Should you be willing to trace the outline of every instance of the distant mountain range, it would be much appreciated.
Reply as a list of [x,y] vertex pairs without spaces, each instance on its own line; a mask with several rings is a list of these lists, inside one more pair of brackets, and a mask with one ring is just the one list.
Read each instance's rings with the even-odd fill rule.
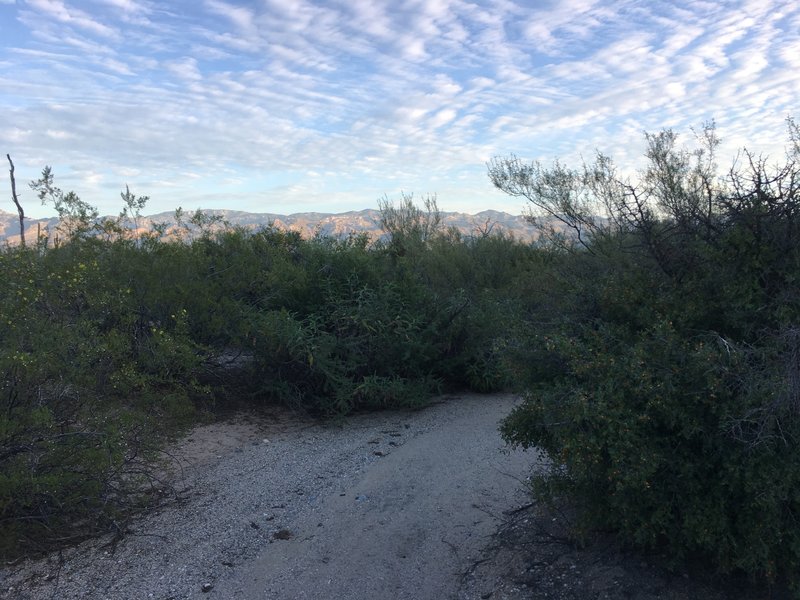
[[[380,226],[380,213],[376,208],[335,214],[311,212],[286,215],[210,209],[202,211],[206,215],[221,219],[231,225],[254,229],[262,228],[271,225],[281,229],[297,231],[306,238],[318,232],[327,236],[345,236],[351,233],[365,233],[376,239],[384,233]],[[465,235],[479,235],[486,231],[507,233],[522,241],[531,241],[537,238],[536,229],[522,216],[487,209],[474,215],[456,212],[441,212],[444,228],[454,227]],[[0,210],[0,243],[6,242],[13,245],[19,243],[19,222],[17,214]],[[138,225],[140,230],[150,230],[153,224],[167,224],[168,231],[176,226],[175,212],[166,212],[140,218]],[[58,222],[57,218],[25,220],[26,235],[29,240],[35,239],[37,230],[54,232]],[[193,213],[187,211],[184,218],[187,222]]]

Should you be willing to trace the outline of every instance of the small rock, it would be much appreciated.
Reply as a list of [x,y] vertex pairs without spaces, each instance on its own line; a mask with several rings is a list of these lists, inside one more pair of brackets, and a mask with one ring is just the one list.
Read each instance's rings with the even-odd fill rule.
[[260,525],[254,521],[251,521],[250,524],[251,528],[256,529],[260,529]]
[[201,585],[201,590],[204,594],[209,592],[213,589],[213,585],[210,583],[205,583]]
[[385,453],[381,451],[374,451],[373,454],[377,456],[381,457],[385,456]]
[[287,529],[282,529],[273,533],[273,538],[279,540],[287,540],[292,539],[293,535],[291,531]]

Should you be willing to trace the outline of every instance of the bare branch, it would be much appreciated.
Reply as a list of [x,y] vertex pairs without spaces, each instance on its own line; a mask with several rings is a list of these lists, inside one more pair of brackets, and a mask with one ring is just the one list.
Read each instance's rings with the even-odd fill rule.
[[15,168],[12,160],[9,154],[6,154],[10,167],[10,177],[12,193],[12,198],[16,206],[19,215],[20,229],[20,236],[21,246],[25,246],[24,216],[24,211],[18,199],[16,189],[15,174]]
[[[487,166],[490,179],[495,187],[512,196],[524,198],[545,215],[559,222],[571,231],[576,241],[591,254],[595,254],[590,242],[592,237],[599,232],[597,217],[593,212],[597,207],[594,199],[589,194],[580,173],[569,169],[556,161],[551,169],[545,169],[537,162],[526,164],[515,155],[506,158],[496,157]],[[531,212],[528,219],[537,226],[536,215]]]

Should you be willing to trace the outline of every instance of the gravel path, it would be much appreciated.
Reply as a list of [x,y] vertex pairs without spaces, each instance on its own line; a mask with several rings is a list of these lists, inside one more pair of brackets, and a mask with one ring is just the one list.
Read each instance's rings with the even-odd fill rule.
[[509,395],[482,396],[470,395],[441,401],[422,411],[362,415],[334,424],[322,425],[276,413],[274,418],[248,423],[241,420],[197,429],[177,450],[186,465],[181,483],[186,500],[144,517],[132,525],[130,534],[112,550],[98,540],[43,560],[0,571],[0,596],[22,600],[52,598],[98,598],[321,599],[434,599],[487,597],[486,585],[473,579],[467,587],[463,576],[479,558],[499,524],[502,512],[527,502],[522,482],[536,462],[536,455],[507,451],[496,428],[517,400]]

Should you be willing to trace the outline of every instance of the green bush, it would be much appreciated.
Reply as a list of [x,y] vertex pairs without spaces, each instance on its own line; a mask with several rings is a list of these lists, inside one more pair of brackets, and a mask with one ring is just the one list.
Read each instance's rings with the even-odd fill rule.
[[559,470],[552,489],[579,499],[588,524],[616,530],[638,545],[665,552],[676,565],[689,558],[706,557],[725,572],[737,569],[764,576],[797,572],[798,555],[791,551],[800,541],[800,531],[792,522],[798,508],[796,490],[800,480],[800,455],[790,451],[799,433],[795,418],[783,424],[780,436],[768,435],[756,443],[741,436],[742,416],[758,410],[767,399],[760,393],[743,393],[740,380],[744,372],[757,367],[745,363],[753,358],[731,350],[724,340],[708,335],[684,339],[669,322],[659,322],[632,340],[622,340],[616,331],[596,327],[578,336],[551,339],[551,351],[558,353],[568,365],[560,381],[530,392],[524,404],[504,423],[503,432],[510,441],[526,446],[535,444],[549,452]]
[[9,283],[0,292],[0,403],[0,540],[0,553],[7,557],[22,548],[43,549],[56,541],[73,540],[118,526],[117,522],[152,495],[147,492],[157,440],[166,423],[190,419],[193,406],[188,396],[200,390],[193,387],[191,375],[198,363],[194,345],[188,340],[180,316],[167,325],[145,325],[128,288],[119,285],[106,261],[110,254],[126,250],[84,239],[41,253],[36,249],[8,249],[0,254],[0,278]]
[[[794,237],[800,225],[800,197],[793,183],[800,175],[800,156],[796,143],[786,165],[769,172],[764,161],[750,157],[748,172],[732,170],[727,181],[716,177],[711,159],[717,138],[707,129],[705,153],[680,150],[670,132],[648,137],[650,166],[635,184],[619,178],[607,156],[579,172],[526,167],[514,159],[493,163],[493,180],[503,189],[524,196],[572,229],[579,243],[553,238],[547,288],[531,298],[536,310],[511,345],[509,357],[519,378],[528,385],[524,403],[506,420],[502,432],[513,444],[544,447],[552,459],[552,468],[539,485],[553,495],[567,494],[582,510],[585,526],[613,529],[632,544],[662,552],[676,564],[703,558],[724,574],[737,570],[768,581],[783,579],[800,587],[800,447],[800,338],[797,324],[800,319],[800,249]],[[592,218],[605,209],[607,220]]]

